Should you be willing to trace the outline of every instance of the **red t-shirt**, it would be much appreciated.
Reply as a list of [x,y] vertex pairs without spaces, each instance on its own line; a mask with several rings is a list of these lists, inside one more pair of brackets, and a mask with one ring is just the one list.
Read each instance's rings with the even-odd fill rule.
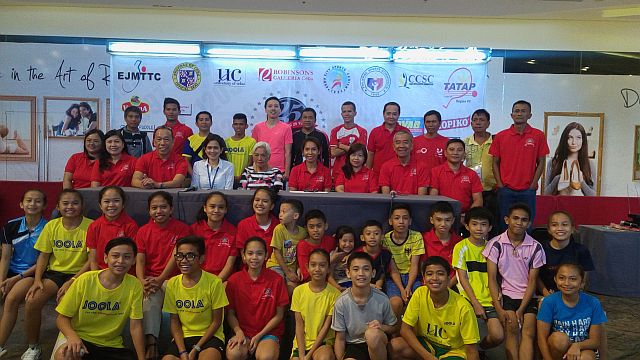
[[359,193],[367,193],[378,192],[378,179],[374,172],[366,167],[362,167],[361,170],[351,175],[350,179],[346,178],[342,169],[334,171],[335,179],[335,186],[344,185],[344,192]]
[[69,158],[65,167],[64,172],[72,173],[72,183],[74,189],[85,188],[89,188],[91,185],[91,174],[93,169],[93,165],[95,161],[90,159],[86,156],[84,152],[74,154]]
[[[329,143],[331,147],[336,147],[340,144],[350,146],[355,143],[360,143],[366,146],[367,144],[367,130],[356,124],[353,128],[347,129],[344,124],[337,126],[331,130]],[[345,154],[335,157],[332,169],[333,172],[340,170],[347,160]]]
[[124,237],[135,238],[138,228],[137,223],[123,211],[115,220],[108,221],[103,214],[96,220],[90,224],[87,230],[86,241],[87,248],[96,250],[96,260],[100,269],[105,269],[107,266],[104,261],[105,247],[110,240],[119,237]]
[[[289,299],[284,280],[281,276],[269,269],[264,268],[259,276],[255,281],[251,279],[246,269],[235,273],[229,277],[226,287],[226,292],[229,302],[228,307],[235,311],[240,326],[245,336],[251,338],[261,331],[270,320],[276,315],[277,307],[284,307],[289,303]],[[280,338],[284,333],[284,322],[280,322],[277,326],[267,334]]]
[[169,125],[167,121],[164,125],[172,129],[172,131],[174,142],[172,149],[172,153],[179,157],[182,157],[184,146],[188,139],[193,133],[192,129],[188,126],[178,121],[176,121],[174,125]]
[[91,175],[91,181],[100,182],[100,186],[113,186],[130,187],[132,178],[135,171],[135,166],[137,158],[131,156],[123,153],[120,159],[116,164],[110,163],[109,167],[102,171],[100,170],[99,161],[95,161],[93,167]]
[[335,249],[336,247],[335,239],[332,236],[324,235],[320,242],[320,244],[318,245],[311,244],[308,239],[304,239],[298,242],[297,247],[297,256],[298,266],[303,277],[302,281],[305,282],[309,280],[310,276],[308,272],[307,267],[309,260],[310,255],[313,250],[320,248],[325,250],[329,253]]
[[411,158],[407,165],[402,165],[397,157],[388,161],[382,166],[378,180],[379,187],[385,186],[389,186],[391,190],[403,195],[418,194],[418,188],[423,187],[427,188],[429,185],[429,179],[430,175],[428,169],[422,164]]
[[206,220],[201,220],[191,225],[192,233],[205,239],[205,261],[202,267],[205,271],[218,275],[223,269],[226,264],[229,257],[238,255],[238,251],[236,245],[236,227],[224,219],[219,229],[213,230],[210,228]]
[[447,163],[435,167],[431,169],[430,186],[438,190],[439,195],[448,197],[461,202],[461,209],[462,213],[466,213],[472,203],[472,193],[481,193],[483,190],[482,184],[476,172],[461,164],[459,171],[454,173],[454,172]]
[[[158,225],[151,219],[139,229],[135,238],[138,248],[138,252],[145,254],[145,276],[150,276],[155,277],[161,275],[169,261],[173,261],[173,255],[176,242],[180,239],[191,234],[191,230],[187,224],[173,218],[170,218],[168,222],[162,227]],[[176,268],[172,275],[177,275],[180,271]]]
[[419,136],[413,138],[413,152],[412,156],[419,162],[426,166],[429,171],[434,167],[445,163],[446,161],[445,155],[446,145],[449,140],[450,139],[439,134],[438,134],[433,138],[427,138],[423,135]]
[[267,259],[270,257],[272,249],[270,246],[274,228],[279,224],[279,219],[271,214],[270,216],[271,222],[267,230],[263,230],[258,223],[255,215],[250,216],[240,221],[237,226],[236,239],[236,247],[239,249],[243,249],[245,243],[248,238],[255,236],[262,238],[266,242],[268,251]]
[[[425,248],[425,254],[421,258],[421,262],[426,260],[430,256],[439,256],[447,260],[450,265],[452,264],[452,259],[454,246],[463,239],[455,233],[451,233],[451,237],[447,244],[443,244],[437,237],[433,228],[429,231],[423,233],[424,244]],[[452,266],[450,276],[455,275],[455,271]]]
[[411,133],[407,128],[398,124],[395,127],[392,131],[387,130],[384,124],[382,124],[372,130],[369,136],[367,147],[368,151],[375,151],[372,170],[377,174],[381,171],[381,168],[386,161],[396,157],[393,147],[393,137],[398,131],[403,130]]
[[536,162],[538,158],[549,154],[549,148],[545,136],[543,132],[528,125],[527,124],[522,134],[518,134],[515,129],[514,124],[510,128],[503,130],[496,134],[489,150],[489,154],[499,159],[500,163],[500,174],[502,182],[505,186],[513,190],[520,191],[528,189],[534,176],[536,168]]
[[184,158],[173,153],[166,160],[162,160],[158,155],[156,150],[143,155],[136,161],[135,171],[139,171],[157,182],[166,182],[171,181],[175,178],[176,174],[180,174],[186,176],[187,172],[187,163]]
[[309,172],[305,162],[292,168],[289,179],[289,186],[295,188],[299,191],[325,191],[325,189],[331,189],[332,185],[331,173],[329,169],[319,162],[317,163],[317,167],[314,173]]

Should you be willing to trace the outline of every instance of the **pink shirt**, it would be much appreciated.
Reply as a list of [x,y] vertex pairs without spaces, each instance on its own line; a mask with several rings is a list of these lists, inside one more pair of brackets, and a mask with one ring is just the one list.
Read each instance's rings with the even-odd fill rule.
[[531,237],[530,235],[526,234],[523,243],[516,248],[511,244],[506,231],[488,242],[482,254],[490,261],[497,264],[499,273],[502,278],[501,286],[501,290],[503,294],[513,299],[522,299],[526,290],[529,277],[529,270],[542,267],[546,262],[545,254],[541,244]]
[[285,163],[285,144],[293,144],[292,131],[290,126],[280,121],[272,128],[267,127],[266,121],[256,125],[253,129],[252,136],[257,142],[263,141],[269,143],[271,150],[271,156],[269,162],[269,166],[278,168],[283,172],[286,172]]

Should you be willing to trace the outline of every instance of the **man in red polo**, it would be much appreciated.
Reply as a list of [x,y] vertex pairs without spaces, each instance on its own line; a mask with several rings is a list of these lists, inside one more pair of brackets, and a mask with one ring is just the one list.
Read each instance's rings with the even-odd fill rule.
[[136,161],[136,168],[132,180],[132,186],[140,188],[149,189],[176,188],[182,187],[187,173],[187,165],[186,161],[181,155],[175,154],[172,150],[174,143],[171,129],[165,126],[161,126],[155,129],[153,139],[153,143],[156,149],[149,153],[145,154]]
[[394,135],[399,131],[403,130],[409,132],[407,128],[398,124],[398,119],[400,115],[400,105],[395,102],[388,102],[383,109],[383,114],[384,120],[383,124],[373,129],[369,137],[367,146],[368,152],[367,167],[373,170],[375,174],[379,174],[383,164],[387,161],[395,157],[393,142]]
[[355,117],[357,114],[355,102],[347,101],[341,105],[341,115],[343,120],[343,124],[337,126],[331,130],[330,137],[330,148],[331,156],[335,159],[332,168],[335,177],[335,172],[340,170],[347,160],[345,155],[353,143],[360,143],[366,146],[367,144],[367,130],[355,123]]
[[400,130],[393,136],[393,147],[397,157],[390,159],[383,165],[380,171],[379,182],[383,194],[389,194],[392,192],[402,195],[426,195],[429,182],[429,174],[426,167],[422,164],[416,161],[411,155],[413,147],[412,142],[413,138],[411,134],[408,130]]
[[[507,214],[509,207],[516,202],[524,202],[531,208],[531,224],[535,216],[535,210],[536,192],[539,180],[543,170],[544,158],[549,152],[549,148],[543,132],[528,125],[528,121],[532,116],[530,103],[520,99],[513,104],[511,116],[514,124],[509,128],[501,131],[494,137],[489,153],[493,158],[493,172],[497,183],[500,219],[504,218]],[[497,221],[501,232],[506,229],[506,224],[502,221]]]
[[423,118],[425,131],[423,135],[418,136],[413,139],[413,153],[417,161],[423,163],[427,168],[430,171],[433,167],[444,164],[446,161],[444,152],[447,145],[448,138],[439,134],[438,131],[442,122],[441,114],[435,110],[431,110],[426,112]]
[[482,193],[483,189],[482,184],[476,172],[468,168],[462,164],[465,158],[465,145],[463,141],[459,139],[452,139],[447,142],[445,151],[446,163],[432,168],[430,180],[430,190],[429,195],[439,195],[448,197],[461,202],[461,212],[464,213],[470,208],[483,205],[483,200]]
[[164,98],[163,111],[166,118],[165,126],[171,129],[173,133],[173,139],[174,143],[172,151],[175,155],[182,156],[184,145],[193,133],[191,128],[178,120],[178,116],[180,115],[180,104],[175,98]]

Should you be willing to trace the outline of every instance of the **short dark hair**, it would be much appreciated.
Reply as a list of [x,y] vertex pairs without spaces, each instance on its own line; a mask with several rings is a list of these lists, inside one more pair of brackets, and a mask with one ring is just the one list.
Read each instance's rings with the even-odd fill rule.
[[177,105],[179,111],[180,109],[180,103],[175,99],[170,97],[166,97],[164,100],[163,105],[163,110],[165,109],[168,104],[173,104]]
[[302,202],[296,199],[285,199],[281,201],[280,206],[287,204],[291,206],[294,211],[300,215],[304,214],[304,207]]
[[196,122],[197,121],[199,116],[205,114],[203,115],[208,115],[208,117],[212,120],[213,120],[212,115],[210,112],[206,111],[201,111],[199,112],[198,112],[195,118]]
[[261,244],[266,252],[267,252],[267,245],[264,239],[261,238],[256,236],[255,236],[248,238],[245,242],[243,248],[243,253],[245,252],[249,244],[253,242],[257,242]]
[[207,203],[212,197],[217,196],[221,197],[224,201],[225,203],[225,207],[228,208],[228,200],[227,196],[223,193],[219,191],[213,191],[208,194],[203,203],[203,204],[198,211],[196,215],[196,221],[207,220],[208,218],[207,214],[205,213],[204,209]]
[[393,102],[388,102],[384,105],[383,109],[383,113],[385,112],[387,107],[390,106],[395,106],[399,109],[398,110],[399,115],[401,111],[400,105],[396,102],[395,102],[391,101]]
[[[92,135],[97,134],[101,141],[101,145],[103,149],[105,146],[104,142],[105,142],[104,132],[102,130],[98,129],[91,129],[85,133],[83,140],[83,151],[85,155],[86,156],[91,159],[95,158],[91,156],[86,148],[86,141],[88,137]],[[101,151],[101,156],[104,152],[104,149],[102,153]]]
[[111,249],[116,246],[123,245],[127,245],[131,247],[135,256],[137,253],[137,246],[134,240],[128,237],[118,237],[113,239],[112,239],[106,244],[104,254],[108,254]]
[[354,242],[356,234],[355,231],[351,226],[345,225],[340,225],[336,230],[334,237],[336,241],[336,245],[340,239],[345,235],[348,234],[352,234],[354,237]]
[[204,255],[205,253],[205,243],[204,238],[194,235],[188,235],[176,241],[176,242],[175,246],[176,252],[180,245],[189,244],[194,245],[198,250],[198,255]]
[[548,218],[547,223],[548,225],[551,221],[551,218],[556,215],[560,215],[559,214],[566,216],[569,219],[572,226],[573,226],[574,222],[572,215],[568,212],[563,210],[555,210],[550,214]]
[[530,219],[528,220],[533,221],[533,219],[531,219],[531,209],[526,203],[520,202],[516,202],[518,203],[515,203],[510,206],[507,214],[508,214],[509,217],[515,210],[521,210],[526,212]]
[[409,214],[410,218],[412,215],[411,208],[409,204],[405,203],[394,203],[391,208],[390,211],[389,216],[391,217],[396,210],[406,210]]
[[527,105],[530,111],[532,110],[532,106],[531,105],[528,101],[523,100],[519,100],[515,102],[514,103],[512,106],[512,110],[513,112],[513,108],[517,105]]
[[487,220],[489,223],[489,225],[493,225],[493,214],[487,209],[483,207],[477,206],[468,210],[465,215],[465,222],[468,226],[471,220]]
[[308,211],[305,215],[305,226],[310,220],[315,219],[319,219],[323,221],[325,223],[327,223],[327,219],[325,214],[320,210],[316,209],[313,209]]
[[46,205],[47,203],[47,195],[43,190],[34,188],[30,188],[26,190],[22,195],[20,202],[23,202],[28,192],[37,192],[41,194],[43,201],[43,205]]
[[68,194],[73,194],[79,198],[81,206],[82,205],[84,204],[84,199],[82,193],[75,189],[73,189],[67,188],[69,189],[64,189],[59,193],[57,198],[56,205],[58,205],[63,195]]
[[309,260],[313,254],[319,254],[325,257],[328,263],[330,263],[330,254],[325,250],[321,248],[315,248],[309,255]]
[[268,102],[273,100],[277,101],[280,106],[281,106],[281,102],[279,98],[275,96],[270,96],[272,97],[268,97],[265,101],[264,104],[265,110]]
[[244,120],[245,123],[248,123],[247,115],[243,113],[237,113],[233,115],[233,120]]
[[483,115],[488,119],[486,120],[490,121],[490,114],[486,109],[482,108],[474,111],[471,117],[473,118],[474,116],[479,115]]
[[372,219],[368,220],[367,219],[362,227],[362,229],[361,233],[364,233],[365,228],[370,227],[378,227],[382,232],[383,228],[382,225],[379,221]]
[[351,106],[353,107],[353,111],[355,112],[357,111],[356,108],[356,104],[354,102],[350,101],[345,101],[341,106],[341,107],[344,106]]
[[112,190],[116,191],[122,199],[123,206],[126,202],[126,196],[125,192],[121,187],[113,185],[109,185],[111,186],[106,186],[102,188],[99,192],[98,197],[99,204],[102,200],[107,191]]
[[156,191],[150,194],[148,198],[148,207],[149,209],[152,200],[157,197],[162,197],[168,203],[170,207],[173,207],[173,198],[171,194],[165,191],[159,190],[161,191]]
[[318,150],[318,156],[324,155],[322,153],[322,147],[320,141],[316,138],[312,136],[309,136],[305,138],[300,149],[301,153],[304,153],[304,148],[308,142],[311,142],[315,144]]
[[448,202],[444,201],[438,201],[431,206],[429,215],[430,217],[437,213],[438,213],[449,214],[447,213],[455,214],[453,206]]
[[430,110],[426,112],[423,117],[423,120],[425,120],[427,116],[430,116],[435,115],[437,118],[439,123],[443,122],[442,121],[442,117],[440,113],[436,110]]
[[143,114],[140,108],[136,106],[130,105],[132,106],[128,106],[124,111],[124,118],[126,118],[129,113],[132,112],[137,113],[141,119],[143,115]]
[[153,132],[153,139],[155,139],[155,134],[156,136],[157,131],[162,130],[167,130],[170,132],[172,140],[174,138],[173,135],[173,131],[170,127],[163,125],[156,127]]
[[314,116],[314,119],[318,117],[317,116],[316,110],[310,107],[306,107],[301,113],[301,114],[307,112],[312,112]]
[[429,256],[424,262],[422,266],[422,269],[421,273],[424,274],[426,270],[427,267],[431,265],[437,265],[442,266],[445,270],[447,274],[451,274],[451,266],[446,259],[443,258],[439,256]]
[[462,145],[463,149],[463,150],[467,148],[466,147],[464,141],[458,138],[452,138],[448,140],[446,144],[446,148],[448,148],[449,145],[454,143],[458,143]]
[[359,251],[360,252],[354,252],[350,254],[348,259],[347,262],[347,269],[350,269],[352,262],[357,259],[363,259],[368,261],[373,268],[373,261],[372,257],[368,253]]
[[585,272],[584,268],[581,264],[574,262],[563,262],[557,267],[554,275],[554,279],[561,267],[567,267],[576,269],[579,273],[583,281],[585,277]]

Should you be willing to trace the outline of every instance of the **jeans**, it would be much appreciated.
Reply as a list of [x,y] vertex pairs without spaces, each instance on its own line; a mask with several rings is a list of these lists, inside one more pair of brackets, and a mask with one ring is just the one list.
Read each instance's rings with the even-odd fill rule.
[[514,204],[520,202],[527,204],[531,210],[530,222],[529,229],[531,229],[535,218],[536,194],[536,190],[530,189],[519,191],[510,189],[506,187],[502,187],[497,190],[498,193],[499,217],[496,222],[499,228],[499,232],[501,233],[505,231],[507,227],[504,221],[504,217],[508,215],[509,208]]

